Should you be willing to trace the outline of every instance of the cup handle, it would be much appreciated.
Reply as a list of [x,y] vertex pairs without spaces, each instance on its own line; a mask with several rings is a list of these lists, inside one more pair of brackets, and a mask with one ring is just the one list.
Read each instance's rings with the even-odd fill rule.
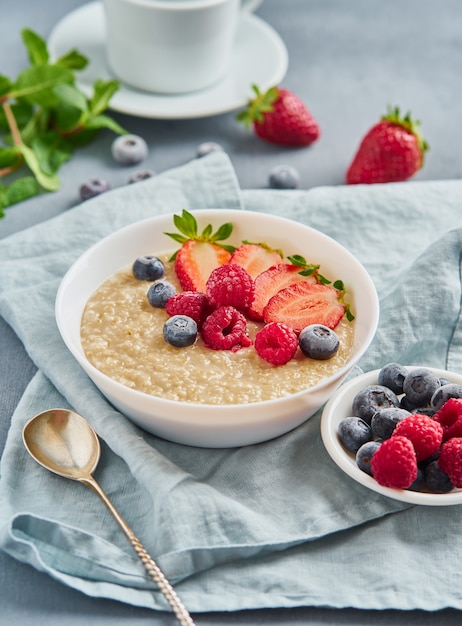
[[252,12],[255,10],[262,4],[263,0],[241,0],[241,10],[245,11],[246,12]]

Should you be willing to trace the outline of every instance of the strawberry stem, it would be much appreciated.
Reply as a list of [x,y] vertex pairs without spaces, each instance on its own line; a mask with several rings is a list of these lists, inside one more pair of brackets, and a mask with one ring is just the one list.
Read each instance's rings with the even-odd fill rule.
[[420,127],[421,123],[419,120],[414,120],[408,111],[403,117],[401,115],[399,107],[394,107],[388,105],[386,115],[382,116],[381,120],[391,122],[389,123],[395,124],[404,128],[414,135],[417,139],[418,145],[422,154],[422,166],[423,164],[425,152],[429,149],[429,144],[424,138]]
[[255,94],[255,98],[248,100],[247,108],[236,116],[237,120],[242,122],[247,129],[254,121],[262,122],[264,118],[264,114],[272,111],[274,107],[274,103],[279,99],[279,89],[275,86],[270,88],[265,92],[261,92],[257,85],[252,85],[252,88]]
[[232,223],[226,223],[221,225],[216,232],[213,232],[213,226],[209,224],[205,226],[201,233],[198,232],[198,224],[196,219],[193,214],[183,208],[182,215],[173,215],[173,221],[179,232],[180,233],[171,233],[165,232],[164,234],[172,238],[177,242],[182,244],[189,240],[193,240],[216,244],[229,251],[234,251],[234,246],[228,246],[217,242],[227,239],[231,235],[233,228]]

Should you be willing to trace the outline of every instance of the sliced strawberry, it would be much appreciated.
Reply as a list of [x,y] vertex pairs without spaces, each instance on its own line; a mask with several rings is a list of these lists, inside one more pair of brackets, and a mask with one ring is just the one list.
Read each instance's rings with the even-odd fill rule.
[[217,244],[191,239],[182,244],[176,255],[175,262],[175,270],[183,290],[188,291],[198,291],[206,293],[206,283],[213,269],[228,262],[231,256],[230,252]]
[[292,284],[303,281],[307,281],[313,284],[317,282],[315,275],[308,276],[304,276],[299,272],[304,268],[291,264],[286,264],[282,263],[274,267],[272,267],[258,275],[255,281],[255,295],[251,306],[248,312],[249,316],[256,320],[263,320],[263,311],[270,299],[280,291]]
[[206,282],[213,269],[228,262],[235,247],[219,243],[228,238],[232,232],[234,226],[229,222],[222,225],[214,232],[212,224],[208,224],[200,230],[197,220],[193,214],[184,209],[180,215],[173,215],[173,221],[179,232],[165,234],[181,244],[181,248],[171,257],[169,261],[175,261],[175,271],[184,291],[199,291],[205,293],[206,289]]
[[302,329],[311,324],[318,323],[334,329],[343,317],[345,310],[345,305],[339,301],[339,292],[333,287],[322,284],[314,284],[304,281],[292,285],[280,291],[270,299],[263,312],[265,323],[280,322],[289,326],[299,333]]
[[229,262],[244,267],[250,275],[254,279],[261,273],[269,268],[277,265],[283,263],[283,259],[279,251],[270,248],[264,244],[246,243],[242,243],[233,253]]

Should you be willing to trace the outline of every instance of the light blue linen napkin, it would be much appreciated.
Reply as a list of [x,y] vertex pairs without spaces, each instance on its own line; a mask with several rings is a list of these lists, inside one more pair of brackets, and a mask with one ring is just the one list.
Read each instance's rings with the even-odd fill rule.
[[88,418],[103,440],[102,457],[95,476],[151,554],[157,560],[191,611],[235,610],[264,607],[315,606],[412,609],[462,608],[462,592],[457,584],[462,547],[459,530],[461,507],[412,507],[368,491],[344,475],[327,456],[319,435],[320,413],[295,430],[272,441],[253,446],[226,450],[199,449],[166,442],[137,428],[104,400],[62,344],[54,320],[54,298],[61,278],[72,262],[97,239],[128,223],[156,214],[211,207],[238,208],[284,215],[324,231],[348,247],[368,268],[381,296],[381,319],[377,337],[360,365],[364,371],[394,360],[462,370],[460,312],[460,260],[462,249],[462,183],[457,181],[314,189],[309,191],[276,192],[268,190],[240,191],[230,161],[225,154],[214,154],[146,181],[105,194],[53,219],[0,241],[0,312],[21,338],[39,370],[15,411],[0,469],[0,548],[86,594],[164,610],[165,600],[145,574],[132,549],[96,496],[80,485],[52,475],[29,458],[20,439],[23,425],[37,411],[55,406],[70,406]]

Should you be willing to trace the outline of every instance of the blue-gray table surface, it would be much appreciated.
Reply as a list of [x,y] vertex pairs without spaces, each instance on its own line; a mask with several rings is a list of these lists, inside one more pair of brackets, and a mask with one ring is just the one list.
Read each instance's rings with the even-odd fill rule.
[[[384,112],[388,103],[410,110],[422,121],[422,128],[431,146],[424,167],[413,180],[459,179],[462,175],[462,79],[462,5],[456,0],[392,0],[386,3],[376,0],[354,0],[348,3],[337,0],[265,0],[256,13],[278,31],[289,51],[289,69],[281,85],[294,91],[304,100],[321,125],[322,137],[314,149],[287,149],[260,142],[236,123],[234,112],[201,119],[172,121],[137,118],[121,114],[113,115],[124,127],[148,140],[150,155],[143,165],[159,173],[194,158],[196,146],[203,141],[218,141],[230,155],[242,189],[266,188],[270,168],[279,163],[294,165],[300,173],[302,190],[325,185],[343,185],[345,171],[365,130]],[[174,617],[109,601],[86,597],[0,552],[0,625],[17,626],[66,624],[79,626],[91,622],[94,626],[158,624],[175,624]],[[9,208],[0,223],[0,238],[56,215],[77,204],[79,183],[93,176],[104,176],[114,188],[127,183],[127,171],[115,164],[110,156],[111,133],[102,133],[94,143],[79,152],[61,171],[62,187],[59,191]],[[450,626],[460,624],[460,612],[449,609],[436,613],[342,610],[302,607],[298,608],[195,615],[197,625],[297,624],[412,625],[438,624]],[[86,3],[81,0],[41,1],[19,0],[7,4],[2,0],[3,18],[0,22],[1,73],[14,78],[28,64],[19,31],[27,26],[47,38],[55,24],[72,10]],[[12,413],[35,370],[15,332],[0,318],[0,450],[3,450]]]

